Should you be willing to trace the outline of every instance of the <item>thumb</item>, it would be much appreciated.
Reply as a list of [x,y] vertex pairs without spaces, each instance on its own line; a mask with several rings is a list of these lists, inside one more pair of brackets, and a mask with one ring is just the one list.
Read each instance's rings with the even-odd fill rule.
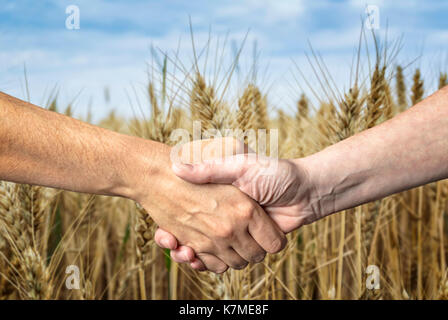
[[239,154],[234,156],[226,157],[221,159],[207,160],[198,164],[193,164],[175,163],[172,165],[172,169],[175,174],[181,178],[192,183],[199,184],[211,183],[232,184],[244,175],[250,164],[251,156],[246,154]]

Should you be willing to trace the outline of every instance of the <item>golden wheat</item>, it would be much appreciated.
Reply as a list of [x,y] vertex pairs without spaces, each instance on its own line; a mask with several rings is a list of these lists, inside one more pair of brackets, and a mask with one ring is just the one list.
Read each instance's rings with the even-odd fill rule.
[[[34,186],[0,182],[0,299],[253,299],[448,299],[447,239],[448,181],[440,181],[333,215],[288,235],[289,243],[286,249],[278,255],[268,255],[264,262],[239,271],[232,270],[222,275],[198,272],[172,262],[168,252],[157,247],[152,238],[156,226],[148,213],[127,199],[86,195]],[[424,96],[424,83],[419,69],[415,70],[409,95],[406,90],[406,80],[402,67],[396,66],[394,95],[390,89],[392,85],[384,57],[378,54],[375,64],[368,76],[368,83],[355,81],[341,96],[322,97],[316,107],[303,93],[298,99],[294,115],[281,108],[274,117],[268,94],[254,83],[245,84],[235,100],[219,91],[214,81],[197,71],[187,77],[191,82],[182,85],[183,100],[171,97],[167,89],[168,75],[165,64],[160,86],[153,78],[146,88],[149,119],[134,118],[127,121],[112,113],[99,123],[102,127],[171,144],[170,135],[175,128],[183,128],[192,134],[192,120],[200,121],[203,133],[211,129],[225,136],[225,129],[278,129],[281,142],[280,157],[306,156],[388,119],[408,108],[407,102],[418,103]],[[376,264],[381,269],[381,290],[366,289],[366,266]],[[80,268],[81,280],[79,291],[68,289],[65,284],[67,278],[66,267],[74,264]],[[440,72],[439,89],[448,83],[446,73]],[[49,109],[58,112],[57,102],[55,98],[49,101]],[[72,116],[72,106],[67,106],[65,113]]]

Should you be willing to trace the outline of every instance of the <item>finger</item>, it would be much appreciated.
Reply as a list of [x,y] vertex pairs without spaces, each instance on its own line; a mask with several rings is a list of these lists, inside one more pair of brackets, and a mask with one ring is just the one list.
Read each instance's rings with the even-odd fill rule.
[[233,249],[245,260],[252,263],[259,263],[264,259],[266,255],[266,251],[258,244],[248,232],[242,234],[235,244],[233,244]]
[[245,154],[241,154],[221,159],[209,160],[196,164],[174,163],[173,162],[172,169],[175,174],[181,178],[192,183],[200,184],[209,183],[214,183],[231,184],[243,176],[247,170],[252,158],[252,157]]
[[179,246],[176,250],[171,250],[170,254],[172,259],[176,262],[179,263],[191,263],[196,260],[195,259],[195,254],[192,248],[191,248],[187,246]]
[[249,222],[248,229],[249,233],[253,238],[266,252],[271,253],[276,253],[280,251],[285,247],[286,243],[286,238],[284,233],[280,229],[272,220],[263,210],[260,206],[256,205],[255,210],[253,214],[253,218]]
[[159,247],[172,250],[176,249],[178,247],[178,243],[176,238],[170,233],[160,228],[158,228],[155,233],[154,238],[155,241]]
[[210,254],[204,253],[199,253],[198,252],[197,257],[203,264],[206,269],[212,272],[220,274],[225,272],[228,269],[228,265],[223,262],[222,260],[215,256]]
[[207,270],[205,266],[202,262],[202,261],[196,258],[193,262],[190,263],[191,268],[192,268],[199,271],[205,271]]
[[223,261],[224,263],[233,269],[238,270],[244,269],[248,264],[248,261],[244,259],[232,248],[227,248],[229,249],[221,250],[218,254],[217,252],[217,257]]

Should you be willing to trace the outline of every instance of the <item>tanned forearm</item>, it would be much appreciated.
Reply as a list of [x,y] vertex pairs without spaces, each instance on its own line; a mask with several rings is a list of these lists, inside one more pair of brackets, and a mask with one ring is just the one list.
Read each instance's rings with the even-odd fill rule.
[[[166,159],[165,145],[117,133],[79,121],[74,119],[30,104],[0,92],[0,179],[20,183],[27,183],[81,192],[107,195],[130,196],[131,192],[132,168],[136,166],[143,154],[150,159],[147,167],[156,169],[158,164],[157,160],[163,155]],[[143,147],[145,152],[139,152]]]
[[297,161],[305,164],[311,180],[315,183],[316,196],[319,200],[320,207],[319,211],[322,216],[374,200],[414,187],[438,180],[448,178],[448,86],[394,118],[380,125],[349,138],[309,157]]

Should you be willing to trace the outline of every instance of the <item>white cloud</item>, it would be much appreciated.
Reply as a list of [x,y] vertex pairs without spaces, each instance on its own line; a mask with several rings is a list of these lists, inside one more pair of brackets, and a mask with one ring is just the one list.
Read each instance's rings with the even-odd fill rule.
[[[347,15],[357,14],[361,1],[338,5],[325,1],[319,2],[260,0],[206,2],[201,8],[197,3],[185,8],[183,2],[172,1],[168,2],[108,2],[100,0],[95,2],[87,1],[77,1],[81,10],[81,31],[69,31],[64,28],[63,19],[60,28],[42,28],[35,26],[28,31],[15,27],[0,34],[0,71],[2,75],[0,89],[19,96],[23,97],[23,64],[26,62],[33,100],[40,104],[42,95],[56,84],[61,88],[61,105],[67,104],[83,89],[78,105],[78,113],[84,113],[92,96],[98,119],[109,111],[103,100],[103,88],[109,86],[112,98],[112,105],[125,115],[132,115],[128,100],[124,90],[130,91],[133,84],[143,94],[143,86],[146,82],[146,62],[150,59],[150,43],[173,56],[181,39],[179,53],[182,64],[190,68],[193,58],[188,23],[188,13],[192,14],[194,34],[197,52],[205,45],[208,39],[208,25],[212,27],[213,49],[219,36],[222,47],[226,31],[230,32],[223,62],[219,60],[215,65],[213,51],[209,55],[208,70],[215,70],[222,65],[228,66],[233,59],[232,41],[239,43],[244,38],[248,27],[252,27],[240,64],[243,75],[250,71],[252,60],[252,40],[257,39],[261,55],[259,63],[261,84],[266,89],[270,88],[272,102],[280,107],[293,102],[301,92],[290,76],[289,71],[294,69],[291,59],[296,60],[308,77],[313,75],[302,51],[309,51],[307,43],[309,38],[314,49],[321,53],[335,80],[341,87],[349,85],[349,70],[354,47],[358,46],[359,24],[320,20],[320,10],[334,9],[334,16],[344,20]],[[443,45],[448,36],[442,27],[428,34],[428,25],[415,25],[409,22],[413,18],[401,12],[400,18],[391,10],[394,19],[389,23],[389,39],[401,34],[401,25],[406,24],[411,47],[416,46],[426,33],[425,53]],[[419,52],[406,49],[402,54],[408,61],[417,56]],[[387,15],[390,4],[385,2],[369,1],[386,7],[382,14]],[[62,15],[67,1],[61,2],[54,0]],[[420,29],[424,30],[421,36],[415,36]],[[268,64],[268,74],[263,73]],[[176,76],[181,77],[179,70]]]

